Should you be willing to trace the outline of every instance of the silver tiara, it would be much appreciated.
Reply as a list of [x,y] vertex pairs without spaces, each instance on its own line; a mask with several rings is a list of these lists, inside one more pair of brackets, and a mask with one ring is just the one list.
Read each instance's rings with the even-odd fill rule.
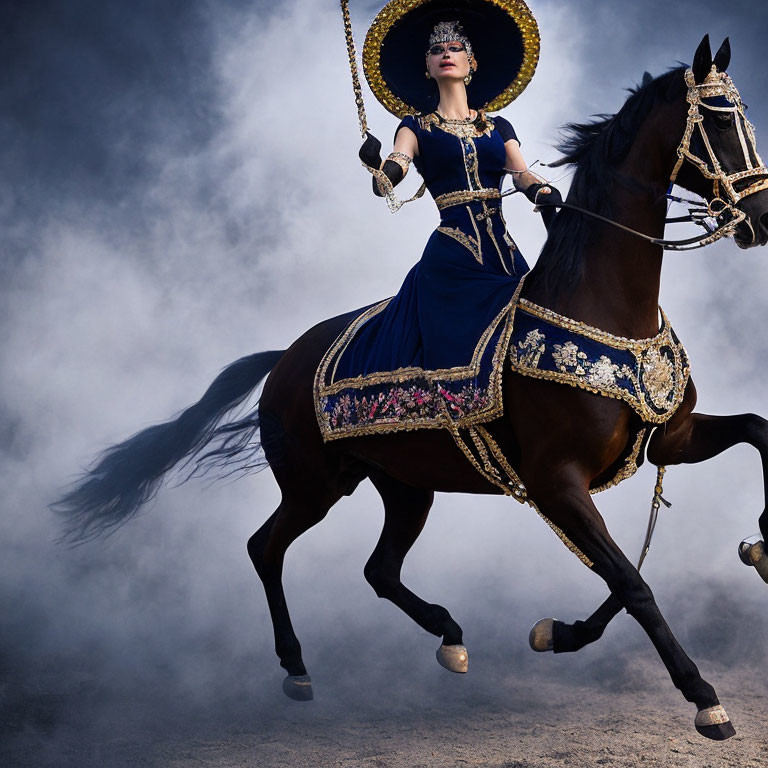
[[472,57],[472,47],[470,42],[464,33],[463,28],[459,21],[444,21],[436,24],[429,38],[429,46],[441,43],[446,43],[456,41],[463,43],[465,47],[468,58]]

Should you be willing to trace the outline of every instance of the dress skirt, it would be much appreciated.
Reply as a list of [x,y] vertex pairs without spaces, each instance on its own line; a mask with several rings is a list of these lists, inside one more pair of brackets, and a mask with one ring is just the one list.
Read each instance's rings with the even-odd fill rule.
[[408,273],[397,295],[359,313],[329,349],[318,370],[315,387],[316,407],[324,439],[405,429],[469,425],[489,420],[501,414],[501,370],[508,345],[519,284],[528,266],[506,230],[499,201],[475,200],[466,205],[454,205],[442,211],[441,223],[429,239],[419,262]]

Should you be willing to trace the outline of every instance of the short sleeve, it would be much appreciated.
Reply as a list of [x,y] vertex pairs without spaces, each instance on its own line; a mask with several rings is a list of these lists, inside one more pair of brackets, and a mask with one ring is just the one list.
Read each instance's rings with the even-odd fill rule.
[[418,138],[417,122],[414,116],[409,114],[402,119],[395,132],[394,140],[396,140],[397,134],[401,128],[405,127],[409,128]]
[[504,118],[500,116],[495,116],[493,119],[494,125],[499,132],[504,142],[505,143],[512,139],[516,140],[520,145],[520,141],[512,125]]

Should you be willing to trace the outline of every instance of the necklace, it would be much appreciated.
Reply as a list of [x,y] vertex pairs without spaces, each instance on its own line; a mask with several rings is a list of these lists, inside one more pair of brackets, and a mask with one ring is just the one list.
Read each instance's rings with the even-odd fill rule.
[[456,124],[467,123],[474,121],[478,117],[476,112],[474,118],[471,110],[469,116],[462,118],[447,118],[438,112],[440,111],[435,110],[435,114],[437,115],[441,122]]
[[461,139],[473,139],[485,135],[490,136],[494,124],[479,110],[476,114],[463,119],[451,119],[445,118],[436,111],[419,118],[420,124],[423,129],[430,130],[434,126]]

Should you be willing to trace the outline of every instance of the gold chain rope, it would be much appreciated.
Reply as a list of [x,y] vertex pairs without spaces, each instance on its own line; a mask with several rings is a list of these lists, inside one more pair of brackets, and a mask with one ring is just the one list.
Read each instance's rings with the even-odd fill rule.
[[[357,65],[356,53],[350,17],[348,0],[341,0],[341,5],[349,63],[361,135],[365,139],[368,135],[367,119]],[[364,167],[375,177],[391,211],[395,212],[406,203],[414,201],[422,197],[426,189],[426,183],[422,184],[414,196],[405,200],[399,200],[394,192],[394,188],[391,181],[381,169],[371,167],[364,163]]]
[[348,0],[341,0],[341,5],[345,35],[353,88],[358,115],[361,137],[366,138],[368,131],[367,120],[358,71],[355,45],[352,30]]

